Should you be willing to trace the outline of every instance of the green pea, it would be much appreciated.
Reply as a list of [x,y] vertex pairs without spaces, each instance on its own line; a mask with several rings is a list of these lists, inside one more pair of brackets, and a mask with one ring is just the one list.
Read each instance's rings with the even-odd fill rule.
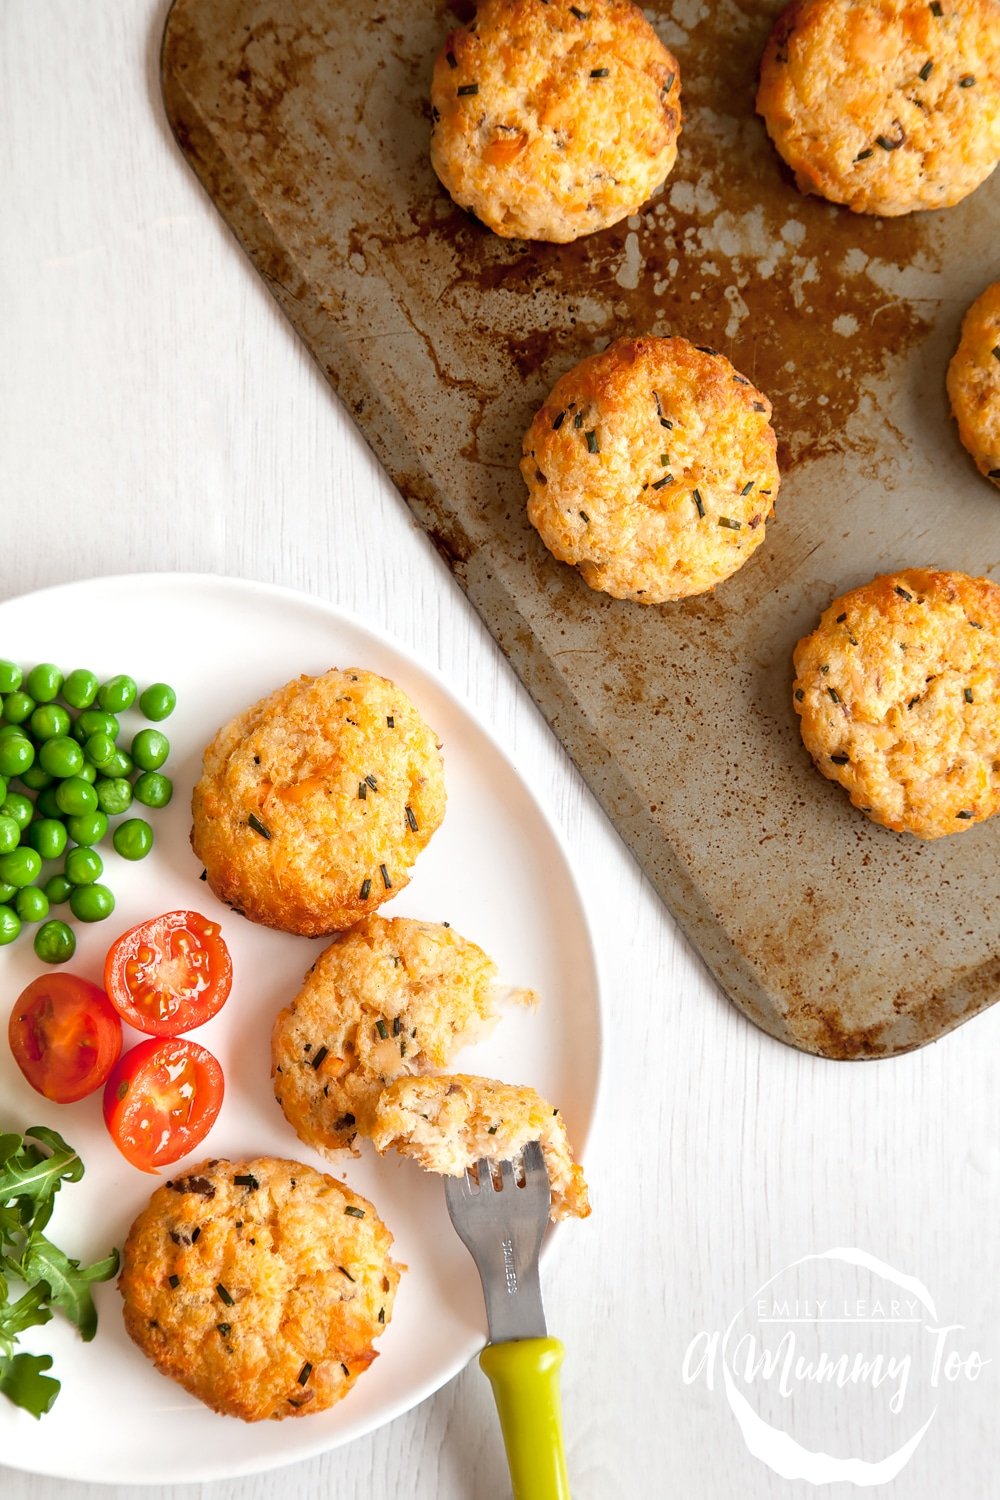
[[27,692],[39,703],[51,702],[58,697],[63,685],[63,674],[53,663],[40,663],[29,672],[25,681]]
[[0,945],[5,945],[15,941],[21,930],[21,920],[14,909],[6,905],[0,905]]
[[159,682],[146,687],[139,700],[141,710],[146,718],[154,722],[159,722],[169,717],[176,705],[176,693],[168,684]]
[[107,712],[117,714],[123,712],[132,706],[137,696],[137,685],[131,677],[123,674],[110,678],[98,688],[97,701],[100,707]]
[[40,791],[53,785],[54,778],[40,764],[32,764],[21,773],[20,778],[23,784],[31,790]]
[[98,709],[88,709],[78,715],[74,727],[74,736],[81,743],[87,740],[91,735],[99,733],[107,735],[113,742],[116,738],[120,727],[115,717]]
[[71,882],[62,874],[54,874],[46,882],[43,888],[46,896],[51,905],[60,904],[67,901],[73,889]]
[[92,884],[103,872],[103,863],[99,855],[89,847],[82,846],[73,848],[67,853],[64,864],[65,876],[73,886],[82,886]]
[[17,822],[12,818],[0,814],[0,854],[5,854],[17,848],[20,842],[21,830]]
[[89,847],[100,843],[106,835],[108,827],[108,818],[103,811],[99,810],[67,818],[66,828],[69,838],[76,844]]
[[163,765],[169,755],[170,747],[168,738],[159,730],[146,728],[139,731],[132,740],[131,753],[135,766],[142,771],[156,771]]
[[18,888],[9,884],[0,884],[0,904],[9,904],[15,898]]
[[72,720],[66,710],[57,704],[43,704],[33,711],[30,721],[30,728],[37,741],[44,741],[69,734]]
[[23,777],[24,772],[32,766],[35,754],[33,745],[23,733],[0,739],[0,775],[7,777],[18,776]]
[[34,711],[36,706],[35,700],[24,691],[15,691],[5,698],[3,704],[3,715],[8,724],[21,724],[29,719]]
[[133,799],[133,788],[126,778],[117,777],[115,778],[98,778],[94,788],[100,809],[109,816],[114,816],[124,812],[130,807]]
[[95,674],[86,669],[74,669],[67,677],[63,685],[62,694],[65,701],[78,710],[89,708],[96,698],[99,682]]
[[106,886],[99,884],[88,884],[74,889],[70,897],[70,907],[73,914],[82,922],[94,922],[104,920],[113,912],[115,904],[114,896]]
[[8,791],[0,807],[0,815],[13,818],[22,830],[26,828],[32,820],[34,808],[30,799],[15,791]]
[[87,738],[84,744],[84,753],[89,761],[99,769],[104,769],[116,752],[115,742],[111,736],[103,733],[95,733]]
[[45,860],[53,860],[59,858],[66,849],[68,829],[61,821],[51,818],[35,819],[27,831],[26,839],[30,846]]
[[76,948],[76,939],[72,930],[64,921],[54,919],[44,922],[34,937],[34,950],[39,959],[48,963],[63,963],[72,958]]
[[53,819],[62,819],[64,815],[56,799],[55,787],[51,785],[39,791],[34,804],[35,816]]
[[69,817],[95,811],[99,803],[95,788],[78,776],[71,776],[59,783],[55,795],[60,810]]
[[124,751],[116,749],[104,767],[101,768],[105,775],[112,778],[129,776],[134,769],[134,764],[130,755]]
[[63,735],[44,741],[38,753],[39,762],[45,770],[58,779],[62,779],[78,775],[84,763],[84,754],[79,744],[71,738]]
[[[4,659],[0,659],[0,693],[6,694],[16,691],[20,688],[22,680],[22,672],[20,667],[14,662]],[[147,712],[146,717],[154,717]]]
[[42,861],[38,853],[29,847],[22,845],[17,848],[0,856],[0,881],[20,888],[34,883],[41,871]]
[[84,781],[93,786],[97,778],[97,769],[90,763],[85,761],[77,774]]
[[133,793],[136,800],[143,804],[152,808],[165,807],[171,800],[173,788],[169,778],[157,772],[145,771],[137,778],[133,787]]
[[2,777],[0,777],[0,805],[5,800],[8,794],[8,788],[7,781]]
[[18,891],[15,903],[15,908],[22,922],[32,923],[43,921],[49,914],[49,903],[44,891],[35,886],[29,886]]
[[121,823],[115,830],[113,836],[113,847],[123,858],[134,861],[144,858],[153,847],[154,837],[152,827],[142,818],[130,818]]

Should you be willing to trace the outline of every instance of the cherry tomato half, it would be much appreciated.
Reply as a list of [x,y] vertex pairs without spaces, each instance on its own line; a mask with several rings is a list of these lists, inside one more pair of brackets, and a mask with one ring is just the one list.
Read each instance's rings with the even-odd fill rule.
[[89,981],[67,973],[44,974],[27,986],[16,1002],[11,1013],[8,1030],[9,1044],[18,1066],[32,1087],[45,1097],[57,1103],[75,1102],[102,1086],[120,1054],[122,1045],[122,1023],[102,990]]
[[200,1143],[214,1123],[222,1103],[224,1088],[222,1069],[216,1058],[204,1048],[184,1038],[144,1041],[120,1058],[106,1083],[103,1104],[105,1122],[114,1141],[126,1159],[141,1170],[150,1171],[178,1160]]
[[104,978],[107,995],[123,1020],[142,1032],[156,1036],[173,1036],[200,1026],[217,1013],[229,995],[232,981],[232,962],[218,925],[193,911],[172,911],[139,924],[118,938],[107,955]]

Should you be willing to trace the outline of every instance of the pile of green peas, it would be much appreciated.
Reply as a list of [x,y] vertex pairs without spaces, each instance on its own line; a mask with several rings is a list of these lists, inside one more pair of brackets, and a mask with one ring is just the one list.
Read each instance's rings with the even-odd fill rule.
[[[147,720],[157,724],[171,715],[177,700],[173,689],[165,683],[153,683],[140,694],[135,680],[124,674],[101,681],[88,669],[76,669],[65,676],[53,663],[42,663],[25,672],[15,662],[0,659],[0,946],[16,940],[24,923],[39,924],[34,940],[35,953],[45,962],[66,962],[75,952],[76,938],[68,922],[50,917],[50,908],[67,902],[74,917],[83,922],[101,921],[114,911],[114,895],[100,880],[104,864],[96,849],[108,833],[109,819],[127,812],[134,802],[153,809],[168,805],[173,791],[171,780],[161,771],[170,751],[168,738],[159,729],[143,727],[134,736],[128,750],[119,747],[119,715],[136,705]],[[132,816],[115,825],[111,840],[117,853],[130,861],[144,858],[153,846],[153,830],[144,818]],[[43,879],[43,865],[59,861],[63,866]]]

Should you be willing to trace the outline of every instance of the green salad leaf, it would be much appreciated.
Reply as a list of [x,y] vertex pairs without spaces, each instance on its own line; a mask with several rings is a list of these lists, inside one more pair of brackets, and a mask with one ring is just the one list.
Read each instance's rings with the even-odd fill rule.
[[[75,1325],[86,1342],[93,1338],[98,1323],[91,1286],[116,1274],[119,1259],[117,1250],[88,1266],[82,1266],[44,1235],[53,1210],[55,1194],[64,1182],[78,1182],[85,1171],[80,1157],[56,1131],[36,1125],[22,1135],[0,1133],[0,1393],[38,1418],[51,1409],[61,1386],[58,1380],[46,1374],[53,1364],[50,1356],[14,1352],[19,1336],[27,1329],[48,1323],[57,1308]],[[11,1300],[10,1280],[22,1283],[26,1289],[18,1298]]]
[[50,1410],[60,1390],[60,1381],[41,1373],[51,1368],[53,1362],[51,1355],[38,1356],[23,1353],[0,1360],[0,1393],[38,1418]]

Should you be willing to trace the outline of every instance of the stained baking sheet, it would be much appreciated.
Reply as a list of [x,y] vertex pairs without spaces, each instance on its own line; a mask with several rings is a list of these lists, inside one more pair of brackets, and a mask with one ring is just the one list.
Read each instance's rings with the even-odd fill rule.
[[[954,210],[893,220],[860,217],[798,193],[753,111],[757,61],[778,5],[749,0],[682,0],[646,11],[680,61],[685,121],[676,171],[643,211],[614,228],[566,247],[505,241],[489,234],[447,199],[428,164],[430,67],[448,29],[471,12],[421,0],[176,0],[164,34],[163,89],[170,122],[191,165],[666,902],[736,1005],[779,1040],[832,1057],[885,1057],[934,1039],[1000,997],[1000,819],[929,844],[875,827],[810,767],[790,703],[790,649],[835,594],[889,568],[932,564],[1000,577],[1000,502],[960,449],[943,394],[944,373],[965,306],[995,276],[1000,174]],[[550,557],[527,522],[518,463],[522,433],[556,377],[613,338],[629,331],[681,334],[721,349],[773,399],[783,482],[765,546],[714,594],[657,608],[606,599]]]

